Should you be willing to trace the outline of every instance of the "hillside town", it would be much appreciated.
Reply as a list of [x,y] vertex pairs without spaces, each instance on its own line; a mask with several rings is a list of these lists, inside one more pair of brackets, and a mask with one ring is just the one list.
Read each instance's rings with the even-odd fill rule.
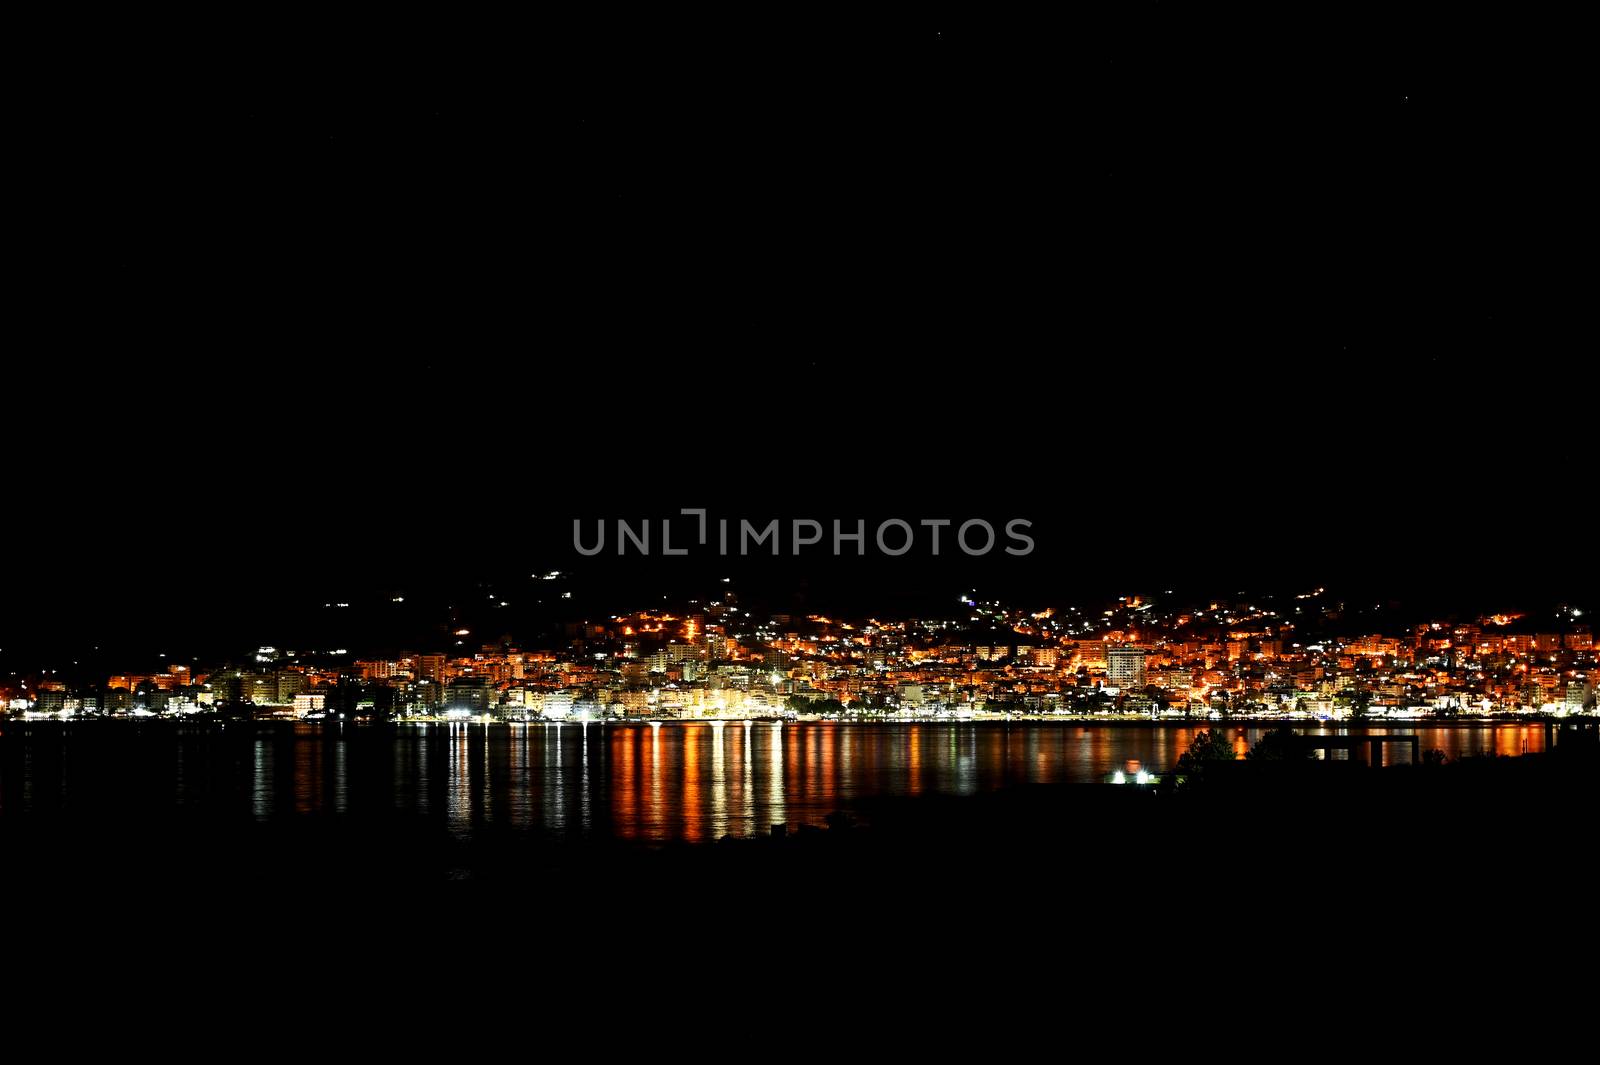
[[358,657],[341,648],[314,651],[261,646],[231,662],[171,664],[156,672],[116,674],[85,684],[50,673],[0,678],[6,712],[29,719],[204,715],[347,720],[861,719],[1112,718],[1298,718],[1323,720],[1595,713],[1596,657],[1591,628],[1578,608],[1563,605],[1545,616],[1492,615],[1385,626],[1381,604],[1362,612],[1316,588],[1292,597],[1236,598],[1198,603],[1171,596],[1124,596],[1110,603],[1025,612],[963,594],[949,618],[854,619],[746,613],[732,592],[670,612],[650,611],[566,624],[535,642],[452,629],[453,647]]

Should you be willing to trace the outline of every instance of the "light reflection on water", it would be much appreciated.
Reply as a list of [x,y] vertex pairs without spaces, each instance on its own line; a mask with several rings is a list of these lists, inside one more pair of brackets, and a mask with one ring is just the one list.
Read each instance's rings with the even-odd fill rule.
[[[6,743],[24,745],[0,764],[0,816],[26,811],[93,810],[98,803],[133,809],[238,811],[258,820],[314,815],[385,814],[441,819],[450,832],[464,836],[489,826],[551,834],[647,841],[700,840],[763,834],[775,823],[816,823],[860,797],[877,795],[966,794],[1008,786],[1100,781],[1113,771],[1164,770],[1185,750],[1203,725],[1141,726],[1081,724],[850,724],[719,721],[627,725],[588,723],[403,725],[381,730],[314,724],[231,726],[221,734],[200,727],[143,733],[137,752],[109,743],[89,744],[75,725],[40,734],[40,742],[8,735]],[[1421,752],[1436,748],[1452,759],[1475,754],[1517,755],[1546,749],[1543,723],[1497,722],[1447,726],[1310,727],[1307,731],[1345,735],[1416,734]],[[1225,729],[1241,755],[1269,729],[1254,725]],[[1410,761],[1409,743],[1386,748],[1387,762]],[[1328,752],[1328,757],[1367,759],[1364,748]]]

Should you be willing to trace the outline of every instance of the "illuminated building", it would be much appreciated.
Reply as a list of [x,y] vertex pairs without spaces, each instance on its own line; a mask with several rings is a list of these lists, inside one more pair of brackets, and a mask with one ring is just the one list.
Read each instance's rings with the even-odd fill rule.
[[468,711],[475,714],[488,712],[490,700],[490,691],[487,678],[481,677],[462,677],[452,681],[447,685],[444,703],[445,711]]
[[445,680],[445,670],[446,660],[444,655],[438,654],[425,654],[418,657],[418,674],[421,679],[429,680],[437,684],[443,684]]
[[670,662],[675,663],[681,663],[686,661],[697,660],[701,657],[701,649],[694,644],[673,642],[667,646],[666,653]]
[[561,720],[571,715],[573,708],[573,700],[570,693],[562,691],[544,693],[541,710],[545,718],[553,720]]
[[1147,648],[1128,645],[1109,647],[1106,652],[1107,660],[1107,680],[1108,686],[1124,689],[1135,689],[1144,688],[1146,681],[1146,666]]
[[444,697],[443,685],[431,680],[424,679],[409,683],[404,687],[402,695],[402,704],[405,708],[414,712],[427,712],[439,709]]
[[65,708],[67,700],[67,693],[63,690],[55,690],[45,689],[37,693],[33,708],[36,713],[59,713]]
[[1350,653],[1363,656],[1394,656],[1398,654],[1400,649],[1398,640],[1377,635],[1363,637],[1352,641],[1345,645],[1345,649]]
[[286,705],[297,704],[299,694],[307,685],[305,675],[296,671],[284,670],[277,673],[275,696],[274,701],[280,705]]
[[277,702],[277,679],[275,674],[249,673],[240,676],[240,694],[243,699],[257,705],[271,705]]
[[1563,708],[1569,712],[1575,712],[1583,709],[1594,702],[1594,688],[1592,682],[1586,678],[1570,680],[1566,685]]

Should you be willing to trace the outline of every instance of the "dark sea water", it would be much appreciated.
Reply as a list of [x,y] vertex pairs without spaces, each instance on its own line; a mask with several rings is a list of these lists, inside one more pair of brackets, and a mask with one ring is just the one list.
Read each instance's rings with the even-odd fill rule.
[[[865,724],[743,722],[644,724],[440,724],[373,727],[307,723],[189,725],[167,722],[12,723],[0,730],[0,820],[12,822],[70,818],[201,816],[263,823],[369,815],[431,822],[464,839],[481,829],[512,829],[554,838],[645,842],[700,841],[765,834],[773,824],[814,824],[864,798],[932,794],[968,795],[1021,785],[1098,782],[1112,772],[1170,768],[1202,726],[1053,723]],[[1304,730],[1344,734],[1416,733],[1422,751],[1438,748],[1452,759],[1479,753],[1514,755],[1544,751],[1547,738],[1542,723],[1492,723]],[[1267,725],[1227,728],[1241,754],[1267,730]],[[1386,759],[1409,761],[1409,744],[1391,745]]]

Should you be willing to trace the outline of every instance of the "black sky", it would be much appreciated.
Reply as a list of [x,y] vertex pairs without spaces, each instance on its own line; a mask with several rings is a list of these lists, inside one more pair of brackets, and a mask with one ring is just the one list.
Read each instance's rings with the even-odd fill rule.
[[[1107,20],[1000,30],[727,29],[575,34],[522,25],[458,35],[410,25],[345,32],[216,33],[205,47],[133,47],[113,34],[63,51],[23,101],[21,145],[32,192],[13,207],[34,238],[16,295],[28,318],[6,373],[8,589],[0,616],[9,656],[103,643],[283,640],[330,595],[432,594],[575,564],[572,519],[660,517],[699,504],[733,517],[1028,516],[1041,543],[1027,563],[743,566],[739,580],[781,598],[802,587],[821,609],[871,609],[977,583],[1039,602],[1117,587],[1339,584],[1453,602],[1592,595],[1595,386],[1577,235],[1583,109],[1569,61],[1536,33],[1423,19],[1219,25],[1150,5]],[[718,565],[608,567],[589,576],[610,598],[707,577]]]

